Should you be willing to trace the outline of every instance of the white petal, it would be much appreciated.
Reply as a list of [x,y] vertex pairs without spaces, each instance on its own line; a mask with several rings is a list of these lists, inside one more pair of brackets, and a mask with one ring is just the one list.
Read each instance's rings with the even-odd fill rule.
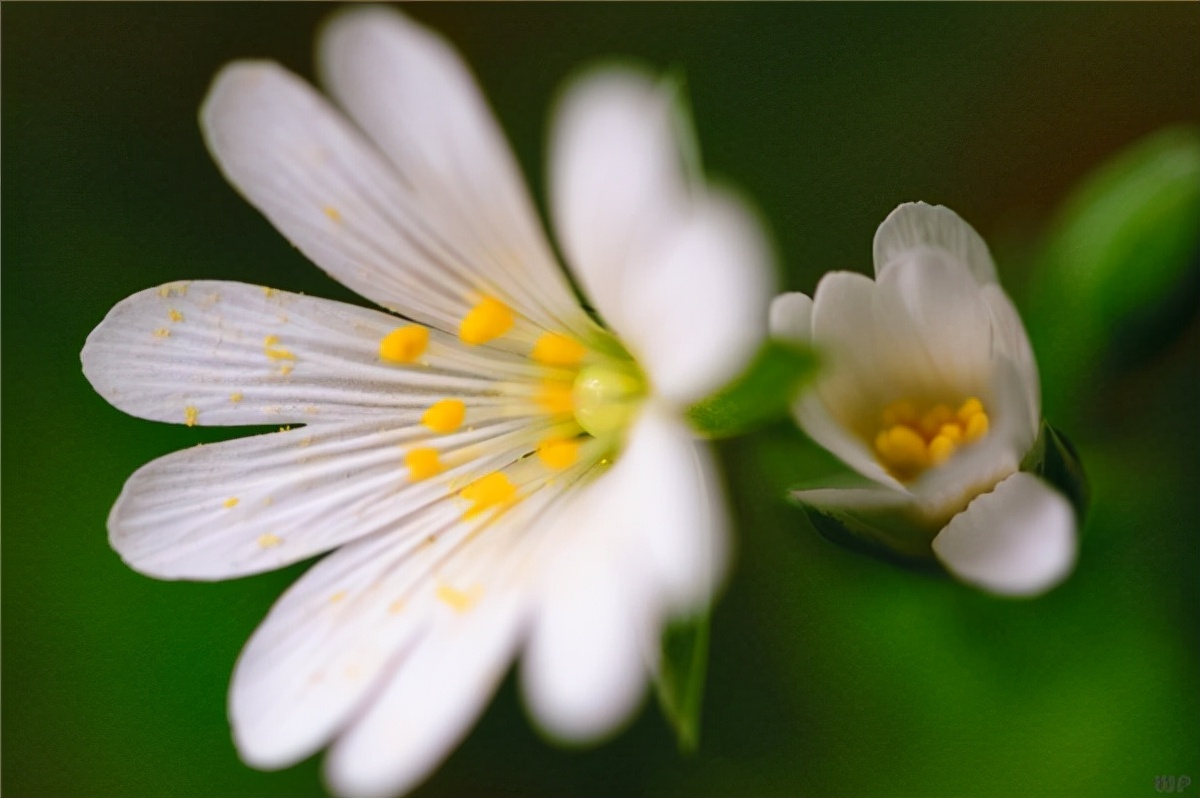
[[770,305],[769,314],[769,329],[773,338],[800,344],[810,344],[812,337],[812,322],[813,300],[803,293],[791,292],[776,296]]
[[1030,422],[1035,428],[1041,421],[1040,382],[1035,357],[1020,316],[1010,299],[998,285],[988,285],[983,288],[982,294],[991,314],[993,333],[993,345],[997,351],[1015,364],[1022,384]]
[[1001,595],[1034,595],[1047,591],[1062,581],[1072,570],[1076,556],[1076,522],[1071,506],[1064,497],[1033,475],[1018,472],[996,486],[995,490],[980,496],[950,522],[933,541],[934,552],[954,575],[963,581]]
[[[483,273],[459,240],[428,218],[435,209],[413,190],[394,166],[313,89],[298,78],[272,63],[242,62],[227,67],[218,75],[201,111],[207,144],[226,177],[297,247],[334,278],[381,305],[451,333],[481,295],[492,295],[521,312],[537,316],[537,308],[527,308]],[[508,348],[526,348],[530,342],[507,337],[492,343]]]
[[332,94],[395,165],[396,170],[421,199],[411,210],[419,215],[412,224],[454,245],[467,262],[545,325],[576,326],[583,318],[564,275],[550,250],[516,164],[474,80],[454,49],[438,34],[387,8],[353,9],[336,16],[321,38],[319,60],[324,80]]
[[825,360],[815,388],[828,409],[842,426],[852,426],[865,407],[873,413],[897,397],[893,393],[897,389],[888,383],[881,372],[884,366],[880,357],[874,314],[876,283],[866,276],[850,272],[828,272],[818,283],[814,296],[812,316],[813,345]]
[[[454,492],[451,485],[501,467],[529,453],[544,430],[522,419],[491,423],[431,440],[432,434],[419,423],[419,414],[400,413],[384,428],[376,421],[336,425],[322,425],[190,448],[152,461],[129,478],[109,517],[110,543],[135,570],[165,579],[223,579],[282,567],[360,537],[410,523],[423,508]],[[404,462],[405,451],[417,446],[434,446],[448,470],[422,481],[412,482]]]
[[996,282],[995,267],[986,244],[974,229],[951,210],[942,206],[932,206],[922,202],[903,204],[896,208],[878,228],[873,246],[876,277],[882,276],[887,266],[905,257],[910,250],[922,248],[938,248],[950,253],[960,267],[965,267],[980,285]]
[[766,336],[766,317],[772,286],[770,261],[758,222],[731,196],[713,193],[698,201],[677,227],[664,229],[657,245],[635,256],[629,265],[619,307],[601,309],[648,376],[657,395],[684,404],[703,398],[740,373]]
[[539,570],[543,579],[536,621],[521,669],[526,700],[537,719],[552,735],[573,740],[589,740],[610,732],[630,715],[644,692],[647,670],[656,666],[660,615],[700,609],[707,602],[725,568],[724,513],[708,459],[676,423],[650,409],[639,421],[623,454],[611,470],[579,496],[558,519],[551,549]]
[[609,70],[586,77],[570,90],[556,119],[551,164],[553,209],[564,252],[596,308],[644,367],[659,394],[680,403],[699,399],[735,375],[763,339],[773,265],[759,222],[740,201],[725,193],[689,185],[682,171],[678,128],[669,92],[640,73],[629,70]]
[[878,461],[874,453],[862,439],[858,437],[840,420],[834,417],[820,394],[816,391],[805,391],[793,407],[793,412],[798,424],[808,437],[837,457],[860,474],[894,492],[901,498],[907,498],[908,492],[902,484],[889,474]]
[[684,213],[690,191],[682,173],[678,143],[679,135],[670,92],[641,71],[610,69],[590,73],[569,88],[554,118],[549,169],[551,206],[560,245],[570,266],[591,300],[607,319],[621,304],[621,297],[629,282],[626,273],[634,255],[647,249],[660,232]]
[[84,373],[98,393],[125,412],[153,420],[204,425],[289,424],[373,418],[396,419],[447,396],[461,397],[470,406],[496,405],[496,380],[538,376],[535,366],[526,359],[493,350],[468,350],[451,337],[433,330],[425,356],[411,367],[383,362],[378,352],[381,339],[393,330],[410,322],[377,311],[238,283],[200,281],[168,285],[140,292],[119,303],[90,335],[82,353]]
[[879,377],[887,381],[896,393],[896,398],[926,395],[977,395],[985,389],[993,366],[992,328],[987,305],[976,281],[943,251],[934,249],[913,249],[900,256],[878,277],[874,297],[874,314],[877,356],[881,370]]

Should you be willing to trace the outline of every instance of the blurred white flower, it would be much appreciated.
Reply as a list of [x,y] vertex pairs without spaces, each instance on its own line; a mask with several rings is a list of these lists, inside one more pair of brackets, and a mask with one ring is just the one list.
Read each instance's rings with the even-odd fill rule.
[[302,80],[270,62],[238,62],[220,72],[201,111],[206,142],[227,177],[291,242],[337,280],[397,315],[240,283],[184,281],[139,293],[118,304],[89,337],[81,358],[89,381],[114,406],[143,418],[195,425],[305,425],[174,453],[149,464],[130,477],[108,520],[112,545],[134,569],[166,579],[223,579],[279,568],[333,549],[281,598],[243,651],[233,679],[229,709],[237,745],[247,763],[266,769],[288,766],[332,742],[326,773],[334,791],[354,796],[399,794],[423,780],[469,729],[519,651],[524,695],[534,717],[553,736],[579,740],[605,735],[630,716],[642,697],[665,618],[704,607],[722,576],[726,543],[724,506],[706,447],[694,441],[680,411],[736,374],[764,337],[772,271],[762,231],[741,202],[684,175],[671,90],[634,70],[614,68],[588,74],[571,86],[556,114],[550,162],[552,210],[567,261],[608,327],[591,321],[556,262],[508,149],[465,65],[442,38],[394,12],[370,8],[337,15],[320,39],[319,63],[325,85],[346,116]]
[[959,579],[1000,594],[1035,594],[1051,588],[1071,572],[1076,554],[1076,519],[1068,500],[1037,477],[1018,469],[1037,439],[1041,422],[1039,381],[1033,354],[1017,311],[996,281],[995,268],[985,243],[967,223],[945,207],[914,203],[899,206],[881,225],[874,239],[875,281],[857,273],[835,272],[824,275],[812,299],[797,292],[776,297],[770,313],[774,337],[811,344],[828,360],[813,386],[794,406],[795,419],[808,435],[868,480],[854,487],[820,487],[794,493],[801,502],[873,527],[881,541],[910,555],[932,552]]

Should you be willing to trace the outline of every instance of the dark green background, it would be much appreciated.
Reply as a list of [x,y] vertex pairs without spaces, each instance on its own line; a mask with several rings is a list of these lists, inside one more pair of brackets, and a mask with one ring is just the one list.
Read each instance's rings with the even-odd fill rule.
[[[124,416],[93,393],[80,373],[77,355],[87,333],[116,301],[140,289],[183,277],[236,279],[338,298],[352,297],[308,264],[224,183],[204,150],[194,117],[212,74],[231,58],[268,56],[310,76],[312,33],[329,8],[316,5],[5,5],[3,11],[3,792],[5,796],[319,796],[319,758],[279,774],[256,773],[237,761],[225,720],[225,692],[234,658],[261,616],[301,568],[222,584],[158,583],[127,570],[106,544],[105,517],[126,476],[154,456],[232,433],[153,424]],[[587,752],[553,749],[531,730],[510,679],[462,747],[423,789],[422,795],[1153,795],[1155,776],[1187,774],[1200,783],[1198,633],[1200,331],[1194,321],[1073,406],[1053,408],[1055,422],[1080,444],[1096,496],[1077,573],[1064,587],[1032,603],[1000,601],[839,549],[819,538],[779,494],[802,474],[804,443],[786,424],[721,448],[739,517],[739,562],[714,619],[711,671],[700,753],[683,760],[653,706],[612,742]],[[745,189],[769,218],[789,288],[809,290],[827,269],[870,270],[870,236],[892,206],[912,198],[947,204],[971,221],[994,245],[1004,282],[1023,306],[1032,248],[1071,186],[1105,157],[1164,124],[1200,119],[1200,13],[1187,5],[802,5],[417,6],[410,13],[444,31],[473,64],[540,196],[546,111],[562,78],[597,56],[630,55],[685,74],[707,167]]]

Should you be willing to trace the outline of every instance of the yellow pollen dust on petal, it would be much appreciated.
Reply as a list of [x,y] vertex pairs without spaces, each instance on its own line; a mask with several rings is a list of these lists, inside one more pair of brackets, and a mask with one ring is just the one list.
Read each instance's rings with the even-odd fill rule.
[[175,309],[170,309],[168,315],[169,319],[173,322],[182,322],[184,318],[183,314],[179,311]]
[[276,346],[281,342],[277,335],[269,335],[264,338],[264,354],[272,360],[296,360],[295,355],[290,351]]
[[394,329],[381,340],[379,348],[380,358],[386,361],[401,363],[412,363],[424,353],[427,347],[429,339],[429,333],[428,329],[419,325],[409,325]]
[[432,431],[442,434],[448,434],[458,429],[464,421],[466,408],[462,400],[452,399],[444,399],[438,401],[428,408],[422,416],[422,423]]
[[341,213],[334,207],[330,205],[326,205],[322,210],[325,215],[332,221],[336,223],[341,221],[342,217]]
[[574,391],[573,384],[554,380],[545,380],[540,384],[536,399],[538,406],[545,412],[551,414],[569,414],[574,413],[575,407]]
[[458,589],[446,584],[437,585],[435,593],[437,599],[447,605],[456,612],[462,613],[468,611],[478,602],[482,592],[477,585],[466,591]]
[[270,533],[264,533],[257,538],[257,545],[264,549],[276,547],[282,543],[282,539],[278,536]]
[[191,427],[195,425],[198,421],[199,410],[194,406],[188,406],[184,408],[184,422],[186,426]]
[[489,509],[503,506],[513,501],[517,494],[517,488],[503,472],[493,472],[479,479],[462,489],[459,494],[464,499],[472,503],[464,514],[463,518],[472,518]]
[[577,439],[549,438],[540,443],[537,450],[538,459],[549,468],[559,470],[568,468],[577,462],[579,455],[579,443]]
[[347,596],[347,591],[343,590],[337,592],[330,596],[330,603],[337,603],[343,601]]
[[407,452],[404,457],[405,464],[407,468],[410,481],[417,482],[433,476],[443,471],[443,466],[439,459],[438,451],[429,447],[418,447]]
[[234,507],[238,504],[240,500],[236,497],[230,497],[223,502],[223,506],[228,509]]
[[465,343],[472,346],[486,343],[500,337],[510,330],[514,323],[514,316],[512,310],[497,298],[485,297],[468,312],[460,324],[459,337]]
[[587,348],[571,337],[557,333],[547,332],[540,336],[535,343],[531,355],[532,359],[545,365],[564,366],[576,366],[582,361],[587,352]]
[[165,338],[170,336],[170,331],[166,328],[157,328],[154,332],[154,336],[161,338]]
[[229,398],[230,402],[235,404],[239,403],[243,400],[244,396],[241,392],[233,392]]

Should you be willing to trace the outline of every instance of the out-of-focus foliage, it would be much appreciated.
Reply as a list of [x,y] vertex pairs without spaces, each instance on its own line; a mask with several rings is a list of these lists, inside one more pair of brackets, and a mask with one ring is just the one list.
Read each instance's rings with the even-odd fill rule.
[[1100,166],[1074,190],[1061,209],[1035,274],[1029,322],[1037,339],[1044,343],[1039,352],[1043,370],[1054,376],[1046,382],[1046,403],[1052,412],[1074,408],[1079,392],[1094,387],[1098,370],[1130,366],[1158,351],[1200,306],[1200,127],[1171,127],[1145,138]]
[[689,409],[688,416],[694,427],[710,437],[726,437],[742,434],[786,417],[793,400],[817,366],[817,360],[810,350],[789,344],[772,341],[763,347],[744,374],[716,394]]

